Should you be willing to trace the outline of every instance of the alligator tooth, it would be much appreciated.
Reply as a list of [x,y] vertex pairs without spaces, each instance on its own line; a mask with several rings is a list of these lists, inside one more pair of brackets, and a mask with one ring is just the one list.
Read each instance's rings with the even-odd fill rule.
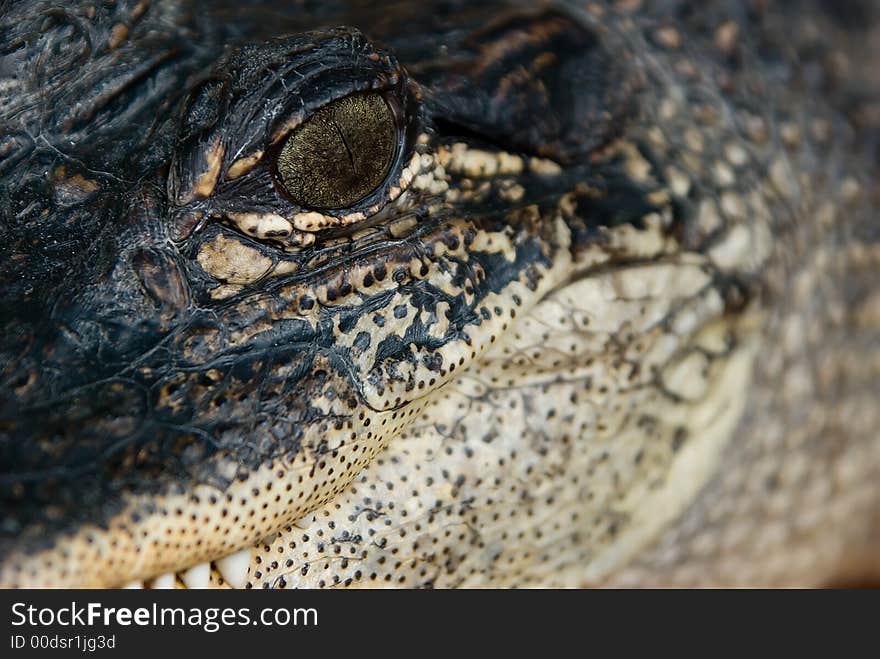
[[144,587],[143,581],[135,580],[122,587],[125,589],[143,589]]
[[210,563],[201,563],[190,568],[179,575],[184,584],[191,589],[203,589],[209,587],[210,573]]
[[251,552],[250,547],[216,560],[215,564],[218,570],[228,584],[234,588],[243,588],[246,583],[251,556]]
[[172,589],[175,587],[176,575],[173,573],[166,573],[153,579],[150,586],[153,589]]

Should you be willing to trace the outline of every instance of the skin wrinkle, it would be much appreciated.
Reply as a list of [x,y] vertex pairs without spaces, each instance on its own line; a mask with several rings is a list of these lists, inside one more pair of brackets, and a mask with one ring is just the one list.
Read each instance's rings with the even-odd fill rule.
[[458,3],[450,14],[421,4],[330,3],[312,12],[261,3],[154,1],[134,21],[129,5],[67,8],[78,30],[53,22],[34,44],[20,38],[52,2],[23,3],[0,23],[23,75],[0,80],[13,93],[0,104],[1,118],[19,134],[40,134],[48,149],[12,139],[0,143],[0,585],[245,587],[818,586],[877,575],[880,448],[876,435],[880,339],[876,278],[875,90],[845,62],[874,30],[869,19],[858,30],[816,4],[751,8],[720,0],[686,11],[645,3]]

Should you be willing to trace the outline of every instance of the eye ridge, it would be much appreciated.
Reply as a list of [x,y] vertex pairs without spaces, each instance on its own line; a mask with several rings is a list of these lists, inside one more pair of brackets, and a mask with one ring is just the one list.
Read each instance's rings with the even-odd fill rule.
[[286,140],[278,153],[276,161],[277,182],[294,203],[304,208],[323,210],[339,210],[349,208],[376,192],[386,180],[399,153],[399,129],[396,115],[382,94],[375,92],[364,92],[344,97],[325,105],[299,126]]

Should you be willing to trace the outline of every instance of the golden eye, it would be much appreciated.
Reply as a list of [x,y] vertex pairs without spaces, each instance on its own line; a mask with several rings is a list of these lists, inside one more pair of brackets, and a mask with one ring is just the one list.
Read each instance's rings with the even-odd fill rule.
[[397,149],[395,116],[383,97],[376,93],[364,93],[345,97],[323,107],[297,128],[282,147],[277,160],[277,170],[283,186],[294,202],[303,207],[326,209],[337,209],[349,207],[376,190],[385,179],[394,161]]

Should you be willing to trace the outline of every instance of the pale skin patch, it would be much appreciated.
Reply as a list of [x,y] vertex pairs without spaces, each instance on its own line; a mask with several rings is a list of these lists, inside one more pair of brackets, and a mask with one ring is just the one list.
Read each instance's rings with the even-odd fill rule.
[[66,167],[62,165],[55,170],[54,179],[57,183],[74,187],[82,193],[87,195],[95,192],[99,189],[99,185],[94,181],[87,179],[80,174],[68,177]]
[[748,164],[749,160],[749,154],[743,146],[735,142],[730,142],[725,148],[725,156],[732,165],[736,167],[742,167]]
[[337,218],[325,215],[316,211],[308,211],[310,212],[299,213],[295,214],[292,219],[292,223],[295,228],[301,231],[316,231],[330,226],[334,226],[337,222]]
[[714,37],[715,46],[724,53],[728,53],[732,51],[737,43],[739,35],[739,27],[737,23],[733,21],[726,21],[717,28]]
[[446,176],[446,172],[442,166],[428,171],[415,177],[411,184],[412,189],[425,191],[433,195],[440,195],[449,191],[449,183]]
[[291,116],[281,125],[274,132],[271,137],[270,144],[275,145],[285,138],[303,122],[304,118],[300,112],[296,112]]
[[417,226],[418,220],[414,217],[406,217],[390,225],[389,228],[391,235],[397,238],[407,235]]
[[271,276],[281,276],[294,273],[299,270],[299,262],[283,260],[278,262],[271,272]]
[[623,141],[619,146],[620,151],[625,159],[625,170],[632,179],[638,182],[645,184],[654,183],[654,179],[652,175],[652,166],[644,157],[635,145]]
[[691,189],[692,182],[689,177],[680,170],[674,166],[669,166],[666,171],[666,175],[669,182],[670,188],[673,195],[678,198],[686,198]]
[[408,188],[414,178],[422,171],[429,171],[433,165],[433,159],[429,156],[421,156],[415,152],[401,172],[395,194],[391,195],[392,199]]
[[486,177],[498,175],[511,175],[520,174],[524,169],[524,160],[519,156],[503,152],[495,153],[478,149],[468,148],[464,143],[455,143],[444,161],[444,168],[451,173],[460,174],[473,178]]
[[337,216],[326,214],[316,211],[308,211],[294,214],[289,220],[297,230],[305,232],[313,232],[328,228],[335,227],[348,226],[362,221],[379,210],[383,206],[385,202],[380,202],[365,211],[358,211],[337,217]]
[[212,300],[224,300],[239,294],[244,290],[244,286],[240,284],[223,284],[210,290],[209,294]]
[[753,243],[751,233],[747,227],[742,225],[736,225],[731,230],[721,243],[714,247],[709,253],[713,261],[722,269],[731,269],[744,260],[748,255]]
[[[639,229],[629,226],[624,226],[612,231],[605,232],[610,247],[633,258],[656,258],[663,254],[670,254],[676,251],[677,243],[666,233],[670,222],[665,210],[663,214],[653,212],[644,219],[644,229]],[[607,258],[607,253],[601,250],[585,250],[584,257],[596,255],[603,261]]]
[[263,151],[261,150],[247,156],[240,158],[233,162],[227,171],[226,178],[235,179],[249,172],[263,157]]
[[682,44],[682,38],[680,33],[674,26],[663,26],[655,31],[654,37],[658,44],[670,50],[678,50]]
[[499,232],[481,232],[475,238],[471,248],[475,251],[490,253],[501,253],[507,260],[512,262],[516,256],[516,251],[515,247],[508,236]]
[[293,228],[290,222],[282,216],[272,213],[228,213],[227,216],[246,234],[260,239],[283,238],[291,235]]
[[728,164],[720,161],[719,161],[714,164],[713,171],[714,178],[720,187],[731,187],[736,181],[736,175]]
[[127,38],[129,33],[129,29],[125,24],[117,23],[111,30],[108,46],[110,50],[114,50],[124,42]]
[[208,167],[197,179],[193,191],[194,195],[199,198],[206,198],[210,196],[213,191],[219,177],[222,162],[225,152],[225,148],[222,143],[216,141],[209,148],[206,155],[206,159]]
[[500,196],[507,201],[514,203],[520,202],[525,197],[525,189],[520,184],[514,184],[502,187],[499,191]]
[[89,197],[99,190],[100,186],[96,182],[86,178],[78,173],[72,176],[68,176],[66,167],[62,165],[56,169],[54,173],[55,191],[56,198],[61,198],[67,200],[81,202]]
[[709,359],[706,355],[698,351],[694,351],[687,354],[682,357],[671,362],[663,371],[661,376],[664,388],[671,393],[685,400],[696,400],[705,395],[708,385],[707,374]]
[[247,284],[255,282],[266,274],[273,265],[272,260],[260,253],[257,249],[248,246],[237,240],[228,238],[223,235],[219,235],[213,240],[204,244],[198,253],[197,260],[206,273],[219,280],[231,284]]
[[529,167],[529,171],[535,174],[545,176],[557,176],[561,174],[562,170],[559,164],[549,159],[533,157],[529,159],[528,165]]

